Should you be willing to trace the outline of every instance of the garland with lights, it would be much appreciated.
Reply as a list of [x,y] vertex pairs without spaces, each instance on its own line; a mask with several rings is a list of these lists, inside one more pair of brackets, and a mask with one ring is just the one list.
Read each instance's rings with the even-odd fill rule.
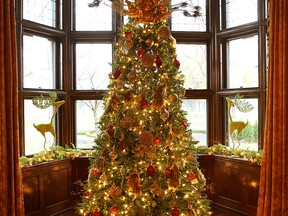
[[[53,146],[55,147],[51,147],[49,152],[45,151],[41,151],[39,154],[35,154],[31,157],[21,156],[20,159],[20,166],[25,167],[43,163],[56,160],[67,158],[90,157],[92,157],[94,150],[86,150],[74,148],[58,146]],[[263,154],[263,150],[257,151],[239,149],[235,150],[221,144],[214,144],[212,147],[202,146],[197,147],[197,155],[219,155],[228,156],[236,159],[238,158],[245,159],[253,163],[261,164]]]

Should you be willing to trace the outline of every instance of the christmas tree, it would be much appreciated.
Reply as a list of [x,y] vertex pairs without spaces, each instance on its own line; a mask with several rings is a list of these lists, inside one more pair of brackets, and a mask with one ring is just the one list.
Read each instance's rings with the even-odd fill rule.
[[[180,62],[176,55],[176,43],[167,24],[167,20],[173,10],[180,10],[186,3],[179,4],[173,7],[168,0],[136,0],[123,3],[114,1],[114,8],[129,17],[129,22],[121,27],[112,66],[113,72],[109,75],[110,79],[109,90],[104,97],[105,111],[99,122],[101,133],[96,140],[95,150],[90,166],[88,179],[84,186],[84,194],[78,208],[80,215],[139,216],[149,215],[154,216],[170,215],[174,216],[183,215],[211,215],[209,201],[203,194],[206,182],[197,162],[195,143],[192,136],[192,132],[188,127],[187,120],[181,106],[185,93],[183,86],[184,78],[179,70]],[[185,8],[182,12],[186,15],[199,16],[199,8],[195,7],[194,13],[189,13]],[[100,1],[94,1],[95,5],[99,5]]]

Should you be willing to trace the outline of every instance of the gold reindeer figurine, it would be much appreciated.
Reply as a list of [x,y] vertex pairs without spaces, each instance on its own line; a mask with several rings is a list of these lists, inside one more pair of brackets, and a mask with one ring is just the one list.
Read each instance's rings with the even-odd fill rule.
[[52,105],[54,108],[54,112],[51,118],[50,123],[46,124],[39,124],[37,125],[33,124],[37,131],[39,131],[43,136],[45,138],[44,143],[44,147],[45,151],[47,151],[46,146],[45,148],[46,142],[46,133],[49,132],[53,135],[54,139],[54,144],[56,141],[56,135],[53,123],[53,120],[57,112],[59,107],[65,103],[65,101],[61,100],[63,101],[53,102]]
[[246,123],[242,121],[233,121],[231,114],[231,107],[234,107],[235,105],[231,99],[227,97],[225,98],[228,104],[228,113],[230,121],[229,124],[229,132],[231,139],[233,143],[233,150],[235,146],[235,144],[232,135],[234,132],[235,130],[236,134],[236,138],[238,142],[236,149],[240,146],[239,136],[244,129],[248,124],[248,120]]

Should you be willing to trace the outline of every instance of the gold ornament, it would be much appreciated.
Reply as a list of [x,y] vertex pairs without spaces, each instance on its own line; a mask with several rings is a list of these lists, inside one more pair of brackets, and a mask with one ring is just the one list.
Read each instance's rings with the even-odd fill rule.
[[141,58],[142,65],[145,67],[151,67],[154,63],[154,56],[151,54],[144,54]]
[[144,157],[145,153],[149,159],[153,159],[155,154],[157,150],[157,149],[156,145],[154,145],[146,146],[142,144],[138,144],[135,149],[136,153],[137,151],[137,156],[140,157]]
[[163,94],[164,86],[158,86],[155,91],[153,95],[153,96],[152,107],[153,105],[156,109],[160,110],[163,107],[164,103],[164,99]]
[[141,187],[142,189],[142,186],[140,182],[140,177],[137,171],[138,170],[134,170],[127,178],[127,183],[128,191],[132,191],[134,194],[134,198],[135,200],[136,196],[138,196],[142,194]]
[[185,88],[181,88],[180,92],[179,93],[180,98],[181,97],[185,96],[186,92]]
[[171,33],[169,27],[165,26],[161,26],[163,27],[160,27],[158,34],[159,39],[166,40],[170,37]]
[[147,131],[143,131],[138,135],[139,143],[144,145],[147,146],[151,145],[153,142],[153,136],[151,132]]
[[179,136],[183,133],[186,131],[184,130],[186,130],[184,125],[180,125],[180,126],[176,128],[177,127],[172,128],[174,127],[170,126],[170,131],[174,137],[178,137]]
[[168,97],[169,101],[172,103],[173,103],[177,102],[178,98],[177,94],[173,93],[174,94],[170,94]]
[[167,109],[163,108],[164,109],[161,109],[160,117],[164,122],[168,119],[170,114],[169,113]]
[[126,129],[127,131],[133,126],[134,122],[134,121],[131,117],[127,116],[124,117],[124,118],[120,120],[120,125]]
[[169,43],[170,46],[174,48],[176,48],[176,39],[172,37]]
[[146,45],[151,48],[154,44],[154,40],[150,38],[148,38],[145,42]]
[[155,195],[159,197],[163,197],[165,195],[165,191],[157,184],[157,181],[154,181],[153,185],[149,188],[150,192]]
[[107,194],[113,199],[114,199],[120,195],[121,195],[122,191],[122,188],[118,186],[117,187],[113,181],[113,183],[111,187],[107,189]]
[[111,152],[109,154],[109,158],[110,156],[111,160],[115,160],[118,156],[118,154],[116,150],[115,151],[115,146],[113,146],[113,148]]
[[171,12],[169,5],[170,1],[164,0],[145,0],[131,1],[127,0],[125,1],[126,3],[128,8],[129,9],[124,11],[124,14],[133,18],[138,22],[143,23],[157,23],[163,20],[165,20],[170,16]]
[[131,82],[134,82],[135,81],[137,77],[137,73],[135,71],[131,71],[133,72],[130,72],[128,76],[128,80]]
[[173,165],[170,169],[171,171],[171,175],[169,177],[168,182],[168,186],[171,188],[177,188],[180,184],[180,173],[178,168],[177,165]]

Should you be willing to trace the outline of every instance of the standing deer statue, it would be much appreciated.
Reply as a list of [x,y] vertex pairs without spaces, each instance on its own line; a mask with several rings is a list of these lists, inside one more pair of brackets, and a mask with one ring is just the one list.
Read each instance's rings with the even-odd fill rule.
[[235,148],[235,144],[233,138],[232,139],[232,134],[233,134],[235,130],[236,133],[236,138],[238,142],[236,149],[240,146],[239,136],[244,129],[248,124],[248,120],[246,123],[242,121],[233,121],[231,114],[231,107],[233,107],[236,105],[233,102],[230,98],[227,97],[225,98],[228,104],[228,115],[230,120],[229,125],[229,132],[231,139],[233,143],[233,149]]
[[38,131],[42,134],[45,139],[44,142],[44,147],[45,151],[47,151],[46,146],[45,148],[46,142],[46,132],[50,132],[53,135],[54,139],[54,144],[56,141],[56,135],[53,123],[53,120],[57,112],[59,107],[65,103],[65,101],[59,101],[57,102],[53,102],[52,105],[54,108],[54,112],[51,118],[50,123],[46,124],[39,124],[37,125],[33,124],[33,125],[36,129]]

